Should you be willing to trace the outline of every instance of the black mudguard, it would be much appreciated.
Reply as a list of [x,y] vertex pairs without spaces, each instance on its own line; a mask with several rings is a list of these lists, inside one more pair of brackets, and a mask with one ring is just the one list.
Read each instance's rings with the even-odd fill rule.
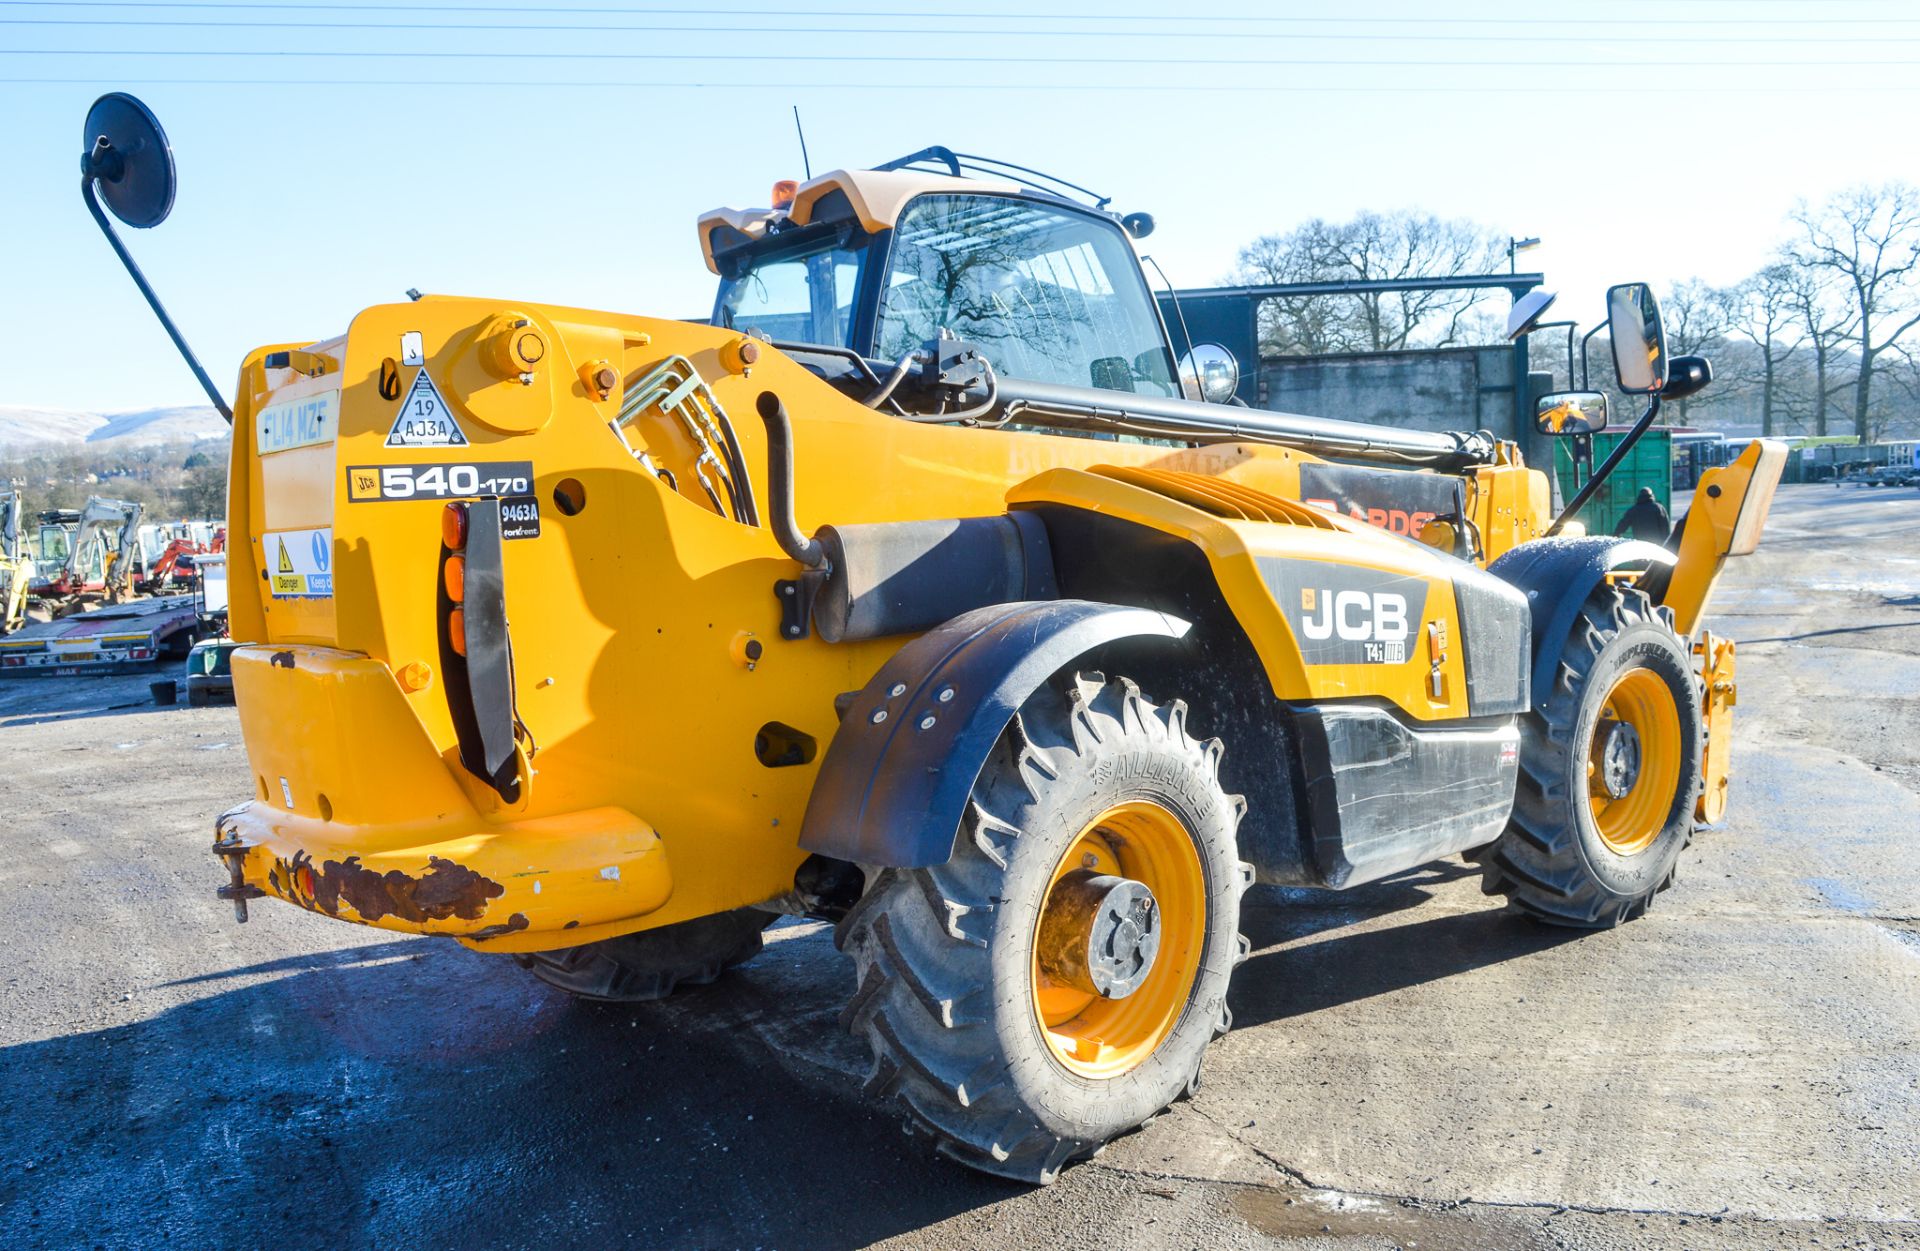
[[962,614],[904,646],[853,699],[826,754],[812,791],[798,843],[805,851],[862,864],[901,868],[929,867],[949,861],[971,789],[992,748],[1019,708],[1044,682],[1087,652],[1122,639],[1182,639],[1190,628],[1185,620],[1157,611],[1082,600],[1050,600],[1001,604]]
[[1510,551],[1489,566],[1489,572],[1526,593],[1531,610],[1533,664],[1531,690],[1535,709],[1541,708],[1554,689],[1554,678],[1569,634],[1588,596],[1612,571],[1633,565],[1672,566],[1676,558],[1671,551],[1644,541],[1602,536],[1545,538],[1528,542]]

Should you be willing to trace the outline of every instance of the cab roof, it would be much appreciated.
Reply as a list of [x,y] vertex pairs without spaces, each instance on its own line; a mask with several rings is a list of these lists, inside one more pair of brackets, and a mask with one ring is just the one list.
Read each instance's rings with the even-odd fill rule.
[[1011,180],[951,176],[914,169],[833,170],[800,184],[787,208],[717,208],[700,215],[697,224],[705,264],[712,273],[720,274],[715,252],[761,238],[780,221],[802,226],[812,223],[825,206],[846,204],[846,212],[870,235],[893,227],[906,203],[917,196],[930,193],[1022,194],[1027,188]]

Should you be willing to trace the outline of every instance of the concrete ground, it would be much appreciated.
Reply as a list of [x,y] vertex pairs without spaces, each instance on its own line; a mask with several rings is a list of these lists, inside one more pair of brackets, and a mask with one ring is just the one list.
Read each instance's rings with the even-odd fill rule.
[[1734,812],[1686,855],[1679,883],[1643,921],[1581,938],[1528,925],[1493,908],[1457,862],[1348,894],[1256,891],[1245,922],[1257,953],[1236,975],[1233,1032],[1215,1046],[1200,1096],[1043,1190],[1013,1186],[928,1158],[859,1095],[865,1054],[834,1022],[852,982],[823,925],[782,924],[761,958],[720,983],[638,1011],[576,1006],[502,958],[353,927],[266,902],[244,928],[213,898],[212,815],[251,789],[232,709],[151,708],[142,679],[0,683],[0,1224],[7,1247],[859,1247],[1711,1248],[1920,1246],[1920,490],[1784,488],[1762,553],[1730,568],[1714,625],[1741,641]]

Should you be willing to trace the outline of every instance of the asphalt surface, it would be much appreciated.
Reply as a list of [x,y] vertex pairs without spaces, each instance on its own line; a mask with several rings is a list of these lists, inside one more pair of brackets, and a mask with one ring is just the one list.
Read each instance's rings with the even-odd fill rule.
[[1679,882],[1642,921],[1580,938],[1535,927],[1493,908],[1457,861],[1348,894],[1257,890],[1245,921],[1257,951],[1234,982],[1235,1031],[1215,1045],[1201,1094],[1044,1190],[1012,1186],[933,1159],[861,1099],[864,1051],[835,1025],[852,980],[822,925],[782,924],[760,959],[717,984],[638,1011],[575,1005],[500,957],[342,924],[265,902],[243,928],[212,896],[220,871],[206,850],[214,814],[251,790],[233,710],[151,707],[143,678],[0,683],[0,1242],[9,1247],[861,1247],[1711,1248],[1920,1246],[1920,490],[1783,488],[1762,553],[1731,566],[1715,605],[1715,629],[1741,640],[1734,811],[1684,858]]

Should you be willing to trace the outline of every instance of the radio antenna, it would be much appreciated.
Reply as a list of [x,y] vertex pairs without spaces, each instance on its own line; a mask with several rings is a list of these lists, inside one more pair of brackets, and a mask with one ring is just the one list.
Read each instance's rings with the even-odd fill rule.
[[797,103],[792,109],[803,160],[803,168],[806,179],[811,180],[810,162],[808,156],[806,142]]

